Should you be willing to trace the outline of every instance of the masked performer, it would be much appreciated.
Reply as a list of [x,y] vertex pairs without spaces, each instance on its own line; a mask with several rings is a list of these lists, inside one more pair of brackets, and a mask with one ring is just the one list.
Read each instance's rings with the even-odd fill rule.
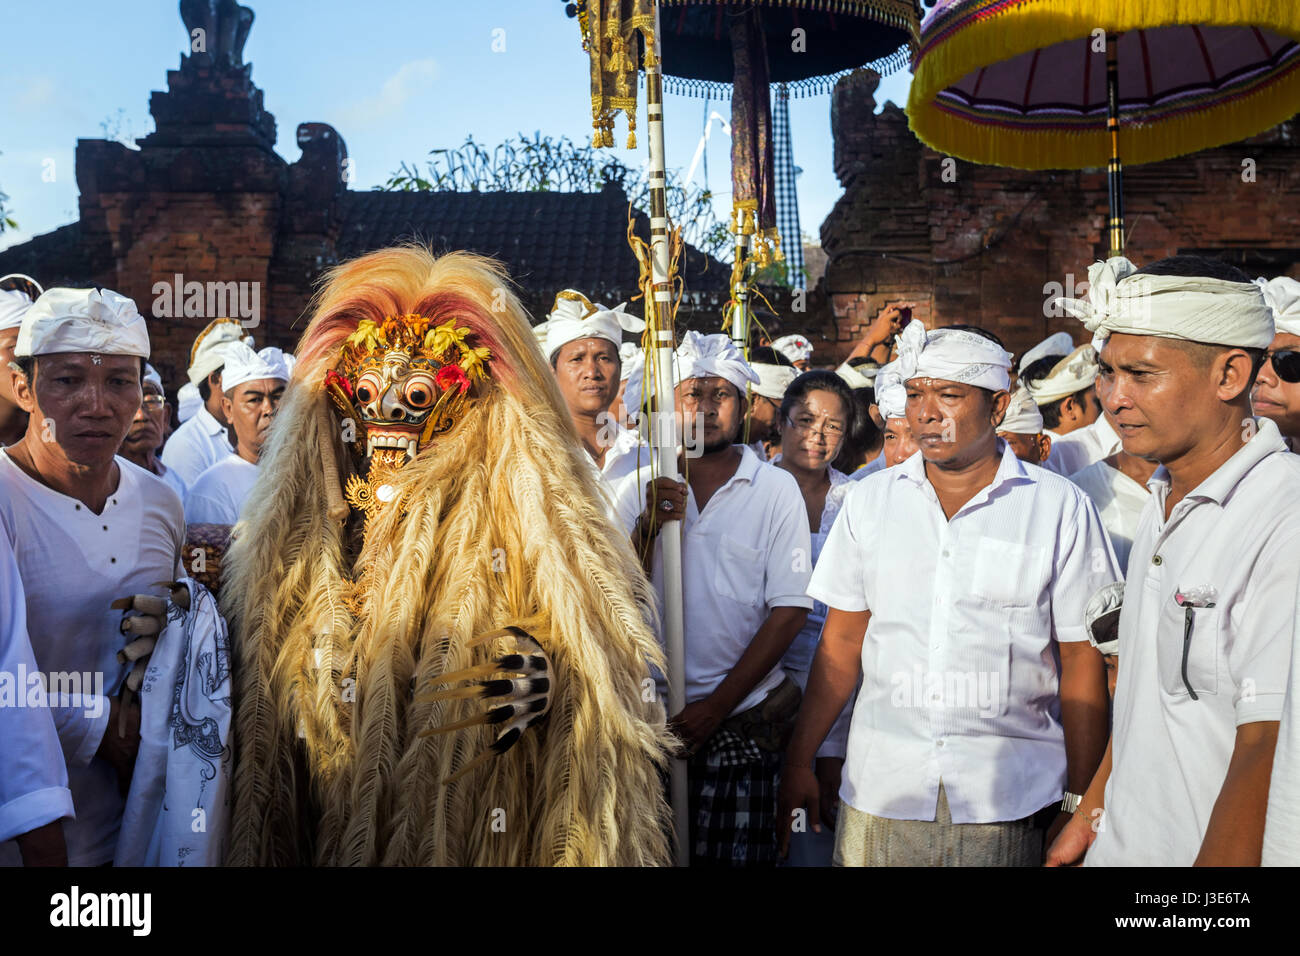
[[300,362],[261,459],[261,472],[226,556],[222,601],[236,645],[236,774],[230,863],[286,865],[641,865],[667,862],[667,830],[659,772],[670,742],[648,669],[663,662],[645,613],[652,599],[632,549],[609,523],[557,387],[506,276],[493,261],[458,252],[436,258],[421,248],[384,249],[340,266],[329,275],[298,349]]

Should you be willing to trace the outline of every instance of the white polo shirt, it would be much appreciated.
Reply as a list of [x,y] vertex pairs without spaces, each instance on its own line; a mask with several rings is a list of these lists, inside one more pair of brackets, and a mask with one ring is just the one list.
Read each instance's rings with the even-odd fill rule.
[[1094,463],[1108,457],[1121,449],[1122,445],[1120,438],[1110,425],[1104,413],[1094,422],[1060,437],[1054,436],[1048,458],[1044,465],[1047,469],[1066,476],[1072,475]]
[[190,524],[208,523],[227,525],[235,525],[243,506],[255,483],[259,473],[258,466],[232,453],[203,472],[186,492],[184,509],[186,522]]
[[66,766],[52,715],[42,695],[33,692],[32,679],[40,674],[28,639],[25,604],[22,583],[9,538],[0,533],[0,844],[51,822],[74,815],[72,795],[68,787]]
[[[1296,866],[1300,858],[1300,654],[1295,651],[1300,642],[1300,613],[1296,613],[1292,643],[1292,657],[1284,710],[1281,720],[1273,764],[1262,856],[1262,866]],[[1300,588],[1295,597],[1295,607],[1300,610]]]
[[1116,554],[1122,574],[1126,571],[1132,544],[1150,493],[1146,487],[1102,459],[1069,476],[1070,480],[1086,492],[1097,507]]
[[[161,479],[119,456],[115,459],[120,477],[101,514],[29,477],[6,454],[0,451],[0,526],[13,547],[22,580],[32,650],[41,671],[87,674],[102,683],[102,693],[85,693],[78,706],[53,708],[77,818],[64,823],[70,865],[99,865],[112,859],[124,803],[113,767],[95,755],[109,724],[109,696],[116,695],[130,667],[117,662],[116,653],[127,643],[119,628],[122,612],[111,607],[113,600],[138,593],[166,595],[157,584],[180,577],[185,528],[180,498]],[[0,865],[19,862],[16,846],[0,847]]]
[[852,485],[814,571],[809,594],[830,607],[852,612],[872,611],[862,648],[863,680],[854,707],[840,797],[845,803],[871,815],[900,820],[934,820],[942,780],[955,824],[1019,820],[1061,798],[1067,769],[1054,642],[1085,642],[1084,609],[1091,594],[1118,577],[1118,569],[1096,509],[1082,491],[1065,479],[1022,461],[999,439],[1000,462],[994,480],[947,520],[926,473],[922,454]]
[[[708,696],[735,666],[774,607],[812,608],[813,600],[805,594],[811,569],[811,543],[804,501],[793,475],[759,460],[748,446],[733,446],[742,449],[742,459],[734,475],[712,495],[701,513],[688,486],[686,514],[682,529],[686,702],[695,702]],[[644,506],[646,482],[650,480],[649,468],[621,484],[618,507],[624,529],[631,533]],[[778,663],[731,713],[738,713],[760,703],[786,676]],[[656,539],[652,579],[662,608],[663,596],[662,547]],[[659,536],[676,531],[677,523],[666,524]]]
[[176,472],[186,488],[190,487],[206,469],[234,452],[229,440],[226,426],[220,423],[203,405],[195,415],[183,423],[168,439],[164,447],[161,458],[164,465]]
[[[1086,865],[1190,866],[1198,854],[1233,751],[1237,726],[1254,721],[1277,721],[1281,717],[1292,648],[1300,559],[1300,460],[1288,452],[1273,421],[1257,417],[1258,432],[1226,462],[1174,506],[1167,522],[1163,510],[1169,490],[1169,473],[1162,465],[1147,483],[1152,493],[1132,548],[1119,629],[1121,663],[1114,704],[1111,775],[1106,787],[1104,823],[1085,859]],[[1193,701],[1182,679],[1186,611],[1175,602],[1176,591],[1207,585],[1216,589],[1215,608],[1197,608],[1187,649],[1187,677],[1198,698]]]

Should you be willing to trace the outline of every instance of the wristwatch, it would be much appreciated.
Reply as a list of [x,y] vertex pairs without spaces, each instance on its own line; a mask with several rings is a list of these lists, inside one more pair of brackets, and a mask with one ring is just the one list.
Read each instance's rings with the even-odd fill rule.
[[1067,813],[1073,813],[1079,805],[1082,799],[1082,795],[1071,793],[1067,791],[1064,794],[1060,807],[1061,811]]

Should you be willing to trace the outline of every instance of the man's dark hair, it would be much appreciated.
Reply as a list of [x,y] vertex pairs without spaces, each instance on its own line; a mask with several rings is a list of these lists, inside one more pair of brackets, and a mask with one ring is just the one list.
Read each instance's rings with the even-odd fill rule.
[[[1064,355],[1049,355],[1037,359],[1026,367],[1020,374],[1020,381],[1027,383],[1036,383],[1048,377],[1055,366],[1067,356]],[[1070,396],[1066,396],[1038,406],[1043,418],[1045,428],[1050,430],[1059,427],[1061,419],[1061,407],[1066,398],[1073,397],[1080,401],[1084,400],[1079,397],[1087,388]]]
[[751,364],[759,364],[794,367],[793,363],[783,354],[768,346],[756,346],[751,348],[748,360]]
[[208,381],[205,376],[197,385],[197,390],[205,406],[211,395],[211,389]]
[[1234,282],[1251,283],[1250,277],[1240,269],[1220,259],[1197,255],[1175,255],[1151,263],[1137,270],[1135,274],[1210,278]]

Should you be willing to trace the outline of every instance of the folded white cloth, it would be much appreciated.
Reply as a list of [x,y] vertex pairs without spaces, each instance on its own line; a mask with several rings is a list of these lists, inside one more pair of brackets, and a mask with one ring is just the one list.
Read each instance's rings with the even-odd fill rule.
[[1124,257],[1113,257],[1090,267],[1088,299],[1058,298],[1055,303],[1082,322],[1094,335],[1092,344],[1099,353],[1112,333],[1162,337],[1241,348],[1267,348],[1274,335],[1273,314],[1257,285],[1210,278],[1137,274],[1132,263]]
[[1074,343],[1070,335],[1064,332],[1059,332],[1050,336],[1027,351],[1021,358],[1017,368],[1018,372],[1021,372],[1036,360],[1050,356],[1065,356],[1075,349]]
[[901,367],[897,359],[880,368],[874,380],[874,389],[877,408],[884,419],[906,418],[906,392]]
[[33,304],[33,300],[24,292],[20,290],[6,290],[0,289],[0,332],[20,327],[23,317]]
[[182,582],[190,592],[190,609],[185,612],[168,602],[168,621],[150,658],[140,694],[141,715],[140,742],[114,857],[114,866],[219,866],[223,861],[229,833],[231,754],[231,703],[230,646],[225,622],[212,596],[203,586],[186,577]]
[[18,357],[65,352],[89,352],[113,355],[133,355],[149,358],[150,348],[147,327],[133,300],[107,289],[85,289],[51,288],[43,293],[22,317],[14,353]]
[[150,364],[146,363],[143,381],[153,383],[160,393],[165,393],[161,377],[157,370]]
[[791,334],[780,338],[772,343],[772,348],[781,353],[792,362],[811,360],[814,350],[812,343],[805,337],[799,334]]
[[846,362],[837,367],[836,374],[852,388],[873,388],[880,366],[873,364],[866,364],[855,366]]
[[783,400],[785,392],[788,387],[800,373],[797,369],[787,366],[752,363],[751,367],[758,377],[760,382],[751,386],[752,392],[779,404]]
[[1008,390],[1011,355],[995,342],[976,333],[958,329],[942,328],[928,332],[920,321],[912,320],[897,337],[898,355],[895,361],[896,371],[904,383],[913,378],[929,378],[973,385],[995,391]]
[[193,383],[187,382],[177,391],[177,413],[179,421],[183,423],[194,416],[202,406],[202,398],[197,388]]
[[225,358],[222,376],[222,388],[226,393],[247,382],[264,379],[275,379],[288,382],[289,371],[284,354],[279,348],[267,347],[257,352],[241,342],[225,344]]
[[1271,280],[1257,278],[1254,283],[1260,288],[1266,302],[1272,308],[1276,333],[1285,333],[1300,336],[1300,281],[1282,275]]
[[1099,369],[1096,350],[1089,343],[1078,347],[1055,365],[1047,376],[1033,381],[1024,380],[1024,386],[1033,401],[1040,405],[1047,404],[1074,394],[1090,386],[1095,382]]
[[1022,385],[1011,392],[1007,410],[996,431],[1014,434],[1039,435],[1044,430],[1044,422],[1038,406]]
[[[746,361],[739,349],[729,337],[720,333],[704,335],[694,330],[687,330],[674,354],[673,373],[673,388],[692,378],[718,376],[730,381],[744,396],[748,385],[757,385],[760,381],[759,376]],[[624,405],[630,412],[640,410],[643,399],[642,391],[645,368],[644,363],[628,377],[624,393]],[[652,352],[649,360],[654,361]]]
[[[206,326],[196,338],[192,346],[190,364],[187,370],[187,378],[196,386],[225,364],[225,346],[230,343],[241,342],[250,347],[255,344],[251,335],[246,335],[244,329],[237,320],[226,318],[218,318]],[[230,388],[223,384],[223,389]]]
[[621,348],[623,331],[638,333],[646,327],[643,320],[626,312],[626,302],[611,308],[590,301],[574,290],[563,290],[558,295],[546,324],[544,349],[549,361],[566,343],[584,338],[602,338]]

